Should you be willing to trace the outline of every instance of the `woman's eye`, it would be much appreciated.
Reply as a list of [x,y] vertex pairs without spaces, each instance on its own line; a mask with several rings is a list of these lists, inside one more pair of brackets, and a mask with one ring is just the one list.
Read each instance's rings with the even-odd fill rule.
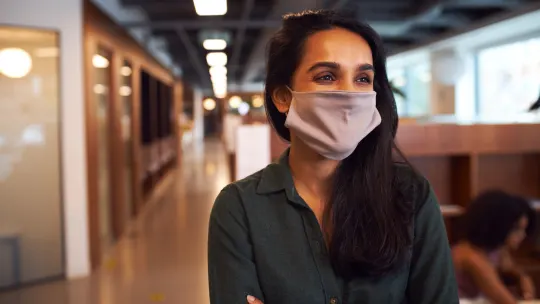
[[357,79],[357,82],[365,83],[369,83],[367,84],[371,83],[371,79],[368,77],[361,77]]
[[333,77],[334,76],[330,74],[327,74],[317,77],[316,78],[317,81],[321,81],[326,82],[334,81],[336,79]]

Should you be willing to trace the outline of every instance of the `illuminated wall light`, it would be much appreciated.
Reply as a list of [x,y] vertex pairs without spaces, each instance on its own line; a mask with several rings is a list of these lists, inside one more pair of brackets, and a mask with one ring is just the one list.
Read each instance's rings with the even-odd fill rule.
[[203,101],[203,108],[208,111],[211,111],[215,109],[216,107],[216,103],[214,99],[208,98]]
[[238,108],[243,101],[242,101],[241,97],[237,96],[232,96],[229,100],[229,106],[234,109]]
[[127,86],[121,86],[119,89],[119,95],[125,97],[130,96],[132,94],[132,90],[131,87]]
[[107,92],[107,87],[105,85],[101,84],[95,84],[94,87],[94,93],[99,95],[104,94]]
[[121,66],[120,73],[121,75],[127,77],[131,75],[132,73],[132,69],[128,66],[123,66],[122,68]]
[[0,50],[0,73],[10,78],[20,78],[25,77],[29,73],[32,68],[32,59],[30,55],[25,50],[18,48],[8,48]]
[[249,104],[245,102],[241,102],[238,107],[238,113],[243,116],[249,113],[250,108]]
[[92,63],[95,68],[107,68],[109,65],[109,60],[106,58],[98,54],[95,54],[92,59]]
[[259,108],[263,106],[264,104],[264,100],[260,95],[256,95],[252,97],[252,104],[254,108]]
[[207,50],[217,51],[218,50],[223,50],[227,47],[227,43],[225,40],[221,39],[207,39],[203,41],[203,47]]
[[222,52],[210,52],[212,53],[208,53],[206,57],[208,65],[212,67],[217,66],[225,66],[227,63],[227,57],[226,53]]
[[227,0],[193,0],[195,8],[196,13],[200,16],[212,16],[225,15],[227,12]]
[[209,70],[211,77],[219,77],[226,76],[227,74],[227,68],[224,66],[212,66]]

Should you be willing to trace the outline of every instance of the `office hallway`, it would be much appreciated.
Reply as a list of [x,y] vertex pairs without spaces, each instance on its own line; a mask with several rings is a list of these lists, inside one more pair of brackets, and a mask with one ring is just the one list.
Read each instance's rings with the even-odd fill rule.
[[185,149],[181,166],[169,176],[157,191],[158,200],[154,197],[144,211],[104,261],[102,266],[88,278],[71,281],[59,281],[8,292],[0,293],[0,304],[100,304],[187,303],[204,304],[209,303],[206,261],[208,217],[215,197],[221,188],[228,183],[228,171],[224,149],[218,140],[210,140],[203,145]]

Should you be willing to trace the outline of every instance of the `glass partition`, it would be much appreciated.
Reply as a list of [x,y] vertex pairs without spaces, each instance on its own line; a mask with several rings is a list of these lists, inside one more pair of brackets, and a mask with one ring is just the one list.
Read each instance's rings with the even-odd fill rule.
[[21,284],[61,277],[64,271],[63,264],[62,209],[60,157],[59,78],[59,38],[55,32],[42,30],[7,27],[0,26],[0,288],[13,287]]

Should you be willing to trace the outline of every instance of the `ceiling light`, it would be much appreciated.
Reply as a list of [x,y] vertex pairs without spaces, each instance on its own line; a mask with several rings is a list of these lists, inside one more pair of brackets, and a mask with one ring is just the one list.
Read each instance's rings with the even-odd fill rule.
[[211,79],[213,85],[216,86],[214,85],[226,86],[227,84],[227,78],[225,77],[221,77],[217,76],[217,77],[212,76]]
[[121,86],[119,89],[119,95],[125,97],[130,96],[132,94],[132,90],[131,87],[127,86]]
[[224,50],[227,46],[227,42],[223,39],[207,39],[203,41],[203,47],[207,50]]
[[195,8],[196,13],[200,16],[210,16],[225,15],[227,12],[227,0],[193,0]]
[[225,98],[227,95],[227,88],[226,86],[220,87],[215,87],[214,85],[214,95],[218,98]]
[[249,104],[245,102],[241,102],[238,107],[238,113],[242,116],[246,115],[249,112],[250,108]]
[[227,63],[227,57],[226,53],[222,52],[210,52],[212,53],[208,53],[206,57],[208,65],[212,67],[215,66],[225,66]]
[[229,100],[229,106],[234,109],[239,107],[242,102],[242,101],[241,97],[237,96],[232,96]]
[[123,66],[122,68],[121,66],[120,73],[121,75],[127,77],[131,75],[132,73],[132,69],[128,66]]
[[209,70],[209,72],[212,77],[216,77],[225,76],[227,75],[227,68],[224,66],[212,66]]
[[26,76],[30,71],[32,67],[32,59],[30,55],[25,50],[18,48],[7,48],[0,51],[0,73],[10,78],[21,78]]
[[264,105],[264,101],[262,97],[260,95],[256,95],[252,97],[252,104],[254,108],[259,108],[263,106]]
[[219,94],[217,93],[226,94],[227,90],[227,89],[226,85],[225,87],[218,87],[214,86],[213,88],[214,94]]
[[109,65],[109,60],[106,58],[98,54],[95,54],[92,59],[93,66],[96,68],[107,68]]
[[215,109],[216,108],[216,104],[215,100],[211,99],[212,98],[208,98],[203,101],[203,108],[208,111],[211,111]]

